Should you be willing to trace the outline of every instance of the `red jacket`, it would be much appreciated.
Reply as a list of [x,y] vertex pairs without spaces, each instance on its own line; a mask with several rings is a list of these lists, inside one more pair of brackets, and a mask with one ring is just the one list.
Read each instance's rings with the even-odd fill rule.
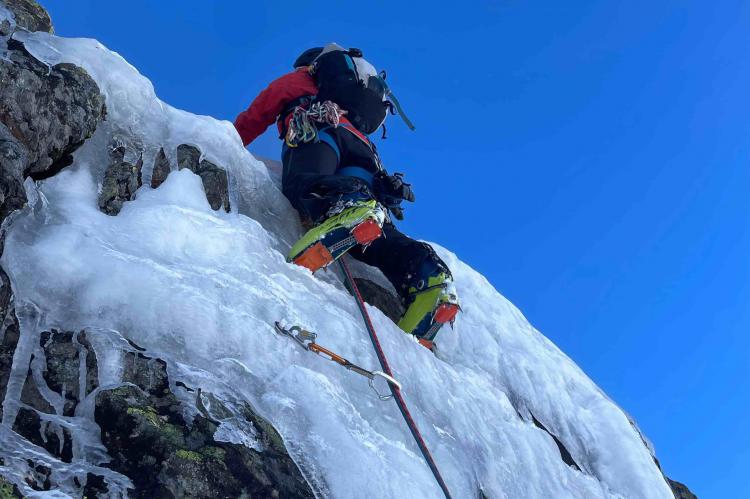
[[[234,124],[245,146],[253,141],[275,122],[287,105],[298,98],[306,96],[317,95],[318,90],[313,78],[309,73],[307,67],[302,67],[275,80],[259,94],[247,109],[238,115]],[[278,123],[280,132],[283,124]]]

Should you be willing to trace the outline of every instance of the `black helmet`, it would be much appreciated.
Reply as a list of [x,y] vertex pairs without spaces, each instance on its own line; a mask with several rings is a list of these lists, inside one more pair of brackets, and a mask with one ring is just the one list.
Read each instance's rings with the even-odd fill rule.
[[310,65],[319,54],[323,51],[323,47],[316,47],[305,50],[295,61],[293,65],[294,69]]

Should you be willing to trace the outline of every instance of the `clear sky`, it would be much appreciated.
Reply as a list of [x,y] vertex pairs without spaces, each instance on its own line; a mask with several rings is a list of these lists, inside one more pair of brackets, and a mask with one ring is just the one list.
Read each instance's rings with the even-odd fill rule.
[[[654,443],[667,475],[686,483],[702,498],[742,497],[750,462],[750,434],[746,423],[750,409],[750,167],[750,59],[750,3],[739,1],[603,1],[328,2],[132,1],[45,0],[59,35],[94,37],[123,56],[153,81],[159,97],[178,108],[232,120],[270,80],[286,72],[302,49],[332,41],[361,48],[371,63],[388,70],[388,80],[418,129],[410,133],[398,119],[390,119],[390,137],[378,144],[386,166],[393,171],[404,171],[416,190],[417,204],[409,206],[402,230],[448,247],[481,272],[543,332],[580,365],[612,398],[631,413]],[[257,154],[278,159],[280,146],[272,130],[249,148]]]

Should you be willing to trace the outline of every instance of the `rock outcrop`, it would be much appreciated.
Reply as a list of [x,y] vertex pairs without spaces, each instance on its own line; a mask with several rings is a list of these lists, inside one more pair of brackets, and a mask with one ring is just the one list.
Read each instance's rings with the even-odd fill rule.
[[[120,351],[107,350],[104,354],[121,356],[123,369],[119,386],[104,388],[99,386],[97,353],[87,338],[88,332],[64,332],[52,330],[39,334],[39,347],[31,357],[21,399],[13,430],[63,463],[72,463],[75,448],[81,448],[86,438],[71,432],[78,419],[87,415],[87,404],[93,403],[93,422],[100,428],[101,442],[111,459],[105,467],[130,479],[130,497],[278,497],[301,498],[313,497],[312,491],[287,453],[281,438],[271,425],[246,404],[238,411],[228,408],[214,396],[180,382],[171,383],[166,362],[150,356],[133,344]],[[221,440],[217,431],[223,424],[234,424],[239,416],[256,437],[256,447]],[[87,472],[75,477],[79,493],[87,497],[106,495],[112,485],[103,475]],[[41,463],[34,463],[27,468],[26,484],[34,490],[45,491],[53,488],[48,467]],[[183,392],[179,399],[173,392],[173,388]],[[191,421],[185,418],[188,413],[195,414]],[[185,399],[196,401],[186,406]]]
[[379,309],[390,319],[397,324],[405,310],[399,297],[369,279],[357,277],[355,282],[365,302]]
[[[133,343],[119,351],[108,350],[102,353],[110,358],[120,355],[123,368],[118,386],[104,388],[99,385],[98,354],[88,339],[89,332],[43,331],[25,369],[26,375],[13,427],[14,432],[62,463],[71,463],[75,457],[74,448],[80,449],[91,435],[78,435],[70,431],[93,409],[93,422],[100,431],[101,443],[110,457],[104,467],[122,476],[119,484],[101,474],[84,472],[75,477],[74,483],[82,497],[105,497],[113,486],[118,490],[129,488],[130,497],[269,497],[310,498],[315,496],[288,453],[280,436],[272,426],[245,403],[239,409],[226,407],[217,397],[179,381],[171,382],[166,362],[147,354]],[[53,490],[52,469],[45,463],[28,460],[24,477],[25,485],[36,491]],[[11,330],[6,330],[0,348],[0,393],[4,398],[18,338]],[[223,424],[236,425],[237,418],[255,438],[254,446],[222,440],[217,432]],[[109,344],[129,345],[126,340]],[[191,421],[185,418],[185,414],[195,414]],[[182,391],[181,397],[176,396],[172,389]],[[17,490],[8,482],[8,490]],[[186,399],[194,401],[186,406]]]
[[[166,363],[137,351],[128,354],[122,387],[99,392],[96,397],[95,419],[102,431],[102,441],[112,457],[111,468],[130,477],[135,486],[134,497],[282,497],[297,498],[314,497],[296,466],[287,454],[281,438],[271,425],[246,405],[241,411],[244,421],[254,429],[258,444],[257,449],[215,439],[222,419],[233,418],[232,413],[216,397],[181,383],[174,385],[194,398],[198,412],[190,423],[184,419],[185,405],[171,392]],[[210,400],[210,413],[203,400]]]
[[51,19],[48,13],[39,3],[34,0],[2,0],[5,5],[13,15],[15,19],[16,26],[32,32],[39,31],[53,33],[54,31]]
[[[59,64],[49,67],[36,59],[25,49],[24,45],[11,37],[7,42],[6,58],[0,58],[0,160],[2,164],[2,172],[0,176],[0,217],[4,218],[12,211],[22,206],[26,200],[23,184],[26,177],[38,180],[50,177],[72,162],[72,153],[88,138],[93,134],[99,121],[105,117],[104,97],[100,94],[97,84],[82,68],[69,64]],[[21,2],[27,6],[33,2]]]
[[[0,266],[0,381],[0,401],[5,399],[6,388],[9,380],[15,349],[18,342],[20,332],[17,318],[15,314],[12,291],[10,281],[4,270]],[[3,411],[2,404],[0,404],[0,418],[2,417]]]
[[[101,211],[109,215],[117,215],[125,202],[134,200],[138,189],[143,185],[143,151],[139,147],[113,143],[109,155],[109,163],[105,171],[98,199],[98,205]],[[177,147],[177,168],[190,170],[201,178],[207,200],[212,209],[230,211],[228,180],[226,170],[205,159],[201,159],[202,152],[195,146],[183,144]],[[172,171],[172,167],[163,146],[155,156],[151,175],[150,186],[154,189],[158,188]],[[128,156],[135,160],[127,160]]]
[[124,146],[115,146],[110,153],[110,163],[105,172],[98,201],[99,209],[109,215],[117,215],[121,209],[124,202],[134,199],[138,188],[142,186],[142,173],[143,161],[142,154],[134,164],[125,160],[126,150]]
[[165,181],[171,170],[171,166],[163,148],[160,148],[154,161],[154,165],[152,170],[151,181],[150,185],[153,189],[157,188]]
[[229,195],[228,188],[228,178],[225,170],[205,159],[201,159],[202,153],[197,147],[190,145],[184,144],[177,147],[177,157],[178,167],[180,170],[186,168],[190,170],[201,177],[207,198],[212,209],[217,210],[221,208],[228,212],[230,211]]
[[667,481],[671,488],[675,496],[675,499],[697,499],[697,496],[691,492],[689,488],[685,485],[679,482],[667,478]]

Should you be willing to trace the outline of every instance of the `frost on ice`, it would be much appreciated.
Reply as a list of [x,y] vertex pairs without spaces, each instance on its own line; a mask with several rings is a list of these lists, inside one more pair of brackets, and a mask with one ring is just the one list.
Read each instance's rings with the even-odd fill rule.
[[[102,332],[95,342],[117,341],[120,334],[164,358],[173,372],[223,398],[227,405],[247,401],[275,425],[311,485],[324,497],[439,497],[441,493],[393,403],[379,401],[363,379],[301,349],[272,331],[277,319],[318,332],[320,342],[362,366],[376,368],[377,361],[353,300],[332,271],[315,275],[285,262],[286,252],[301,230],[296,215],[279,190],[278,177],[246,151],[230,123],[174,109],[158,99],[151,84],[123,59],[94,40],[62,38],[40,33],[16,35],[34,55],[47,63],[70,62],[86,68],[106,96],[108,119],[76,154],[74,165],[38,185],[31,204],[16,217],[9,231],[2,263],[14,282],[23,335],[30,336],[32,316],[48,327]],[[648,498],[673,497],[649,451],[627,416],[567,357],[539,332],[481,276],[448,250],[436,248],[452,269],[464,309],[454,330],[441,333],[439,359],[402,332],[377,309],[370,309],[384,348],[414,416],[454,496],[503,498],[598,497]],[[149,168],[161,146],[172,157],[178,144],[195,144],[212,161],[228,169],[232,212],[212,211],[206,200],[200,178],[188,170],[173,171],[158,189],[148,188]],[[116,217],[104,215],[97,207],[97,196],[106,162],[107,147],[113,140],[136,144],[144,152],[144,184]],[[81,466],[103,462],[95,431],[82,413],[75,435],[90,450],[80,453]],[[232,419],[221,424],[217,438],[258,448],[251,429]],[[117,382],[118,358],[103,359],[99,376]],[[4,433],[0,455],[23,451]],[[577,467],[564,463],[551,432],[569,452]],[[111,472],[108,478],[127,488],[126,478]]]

